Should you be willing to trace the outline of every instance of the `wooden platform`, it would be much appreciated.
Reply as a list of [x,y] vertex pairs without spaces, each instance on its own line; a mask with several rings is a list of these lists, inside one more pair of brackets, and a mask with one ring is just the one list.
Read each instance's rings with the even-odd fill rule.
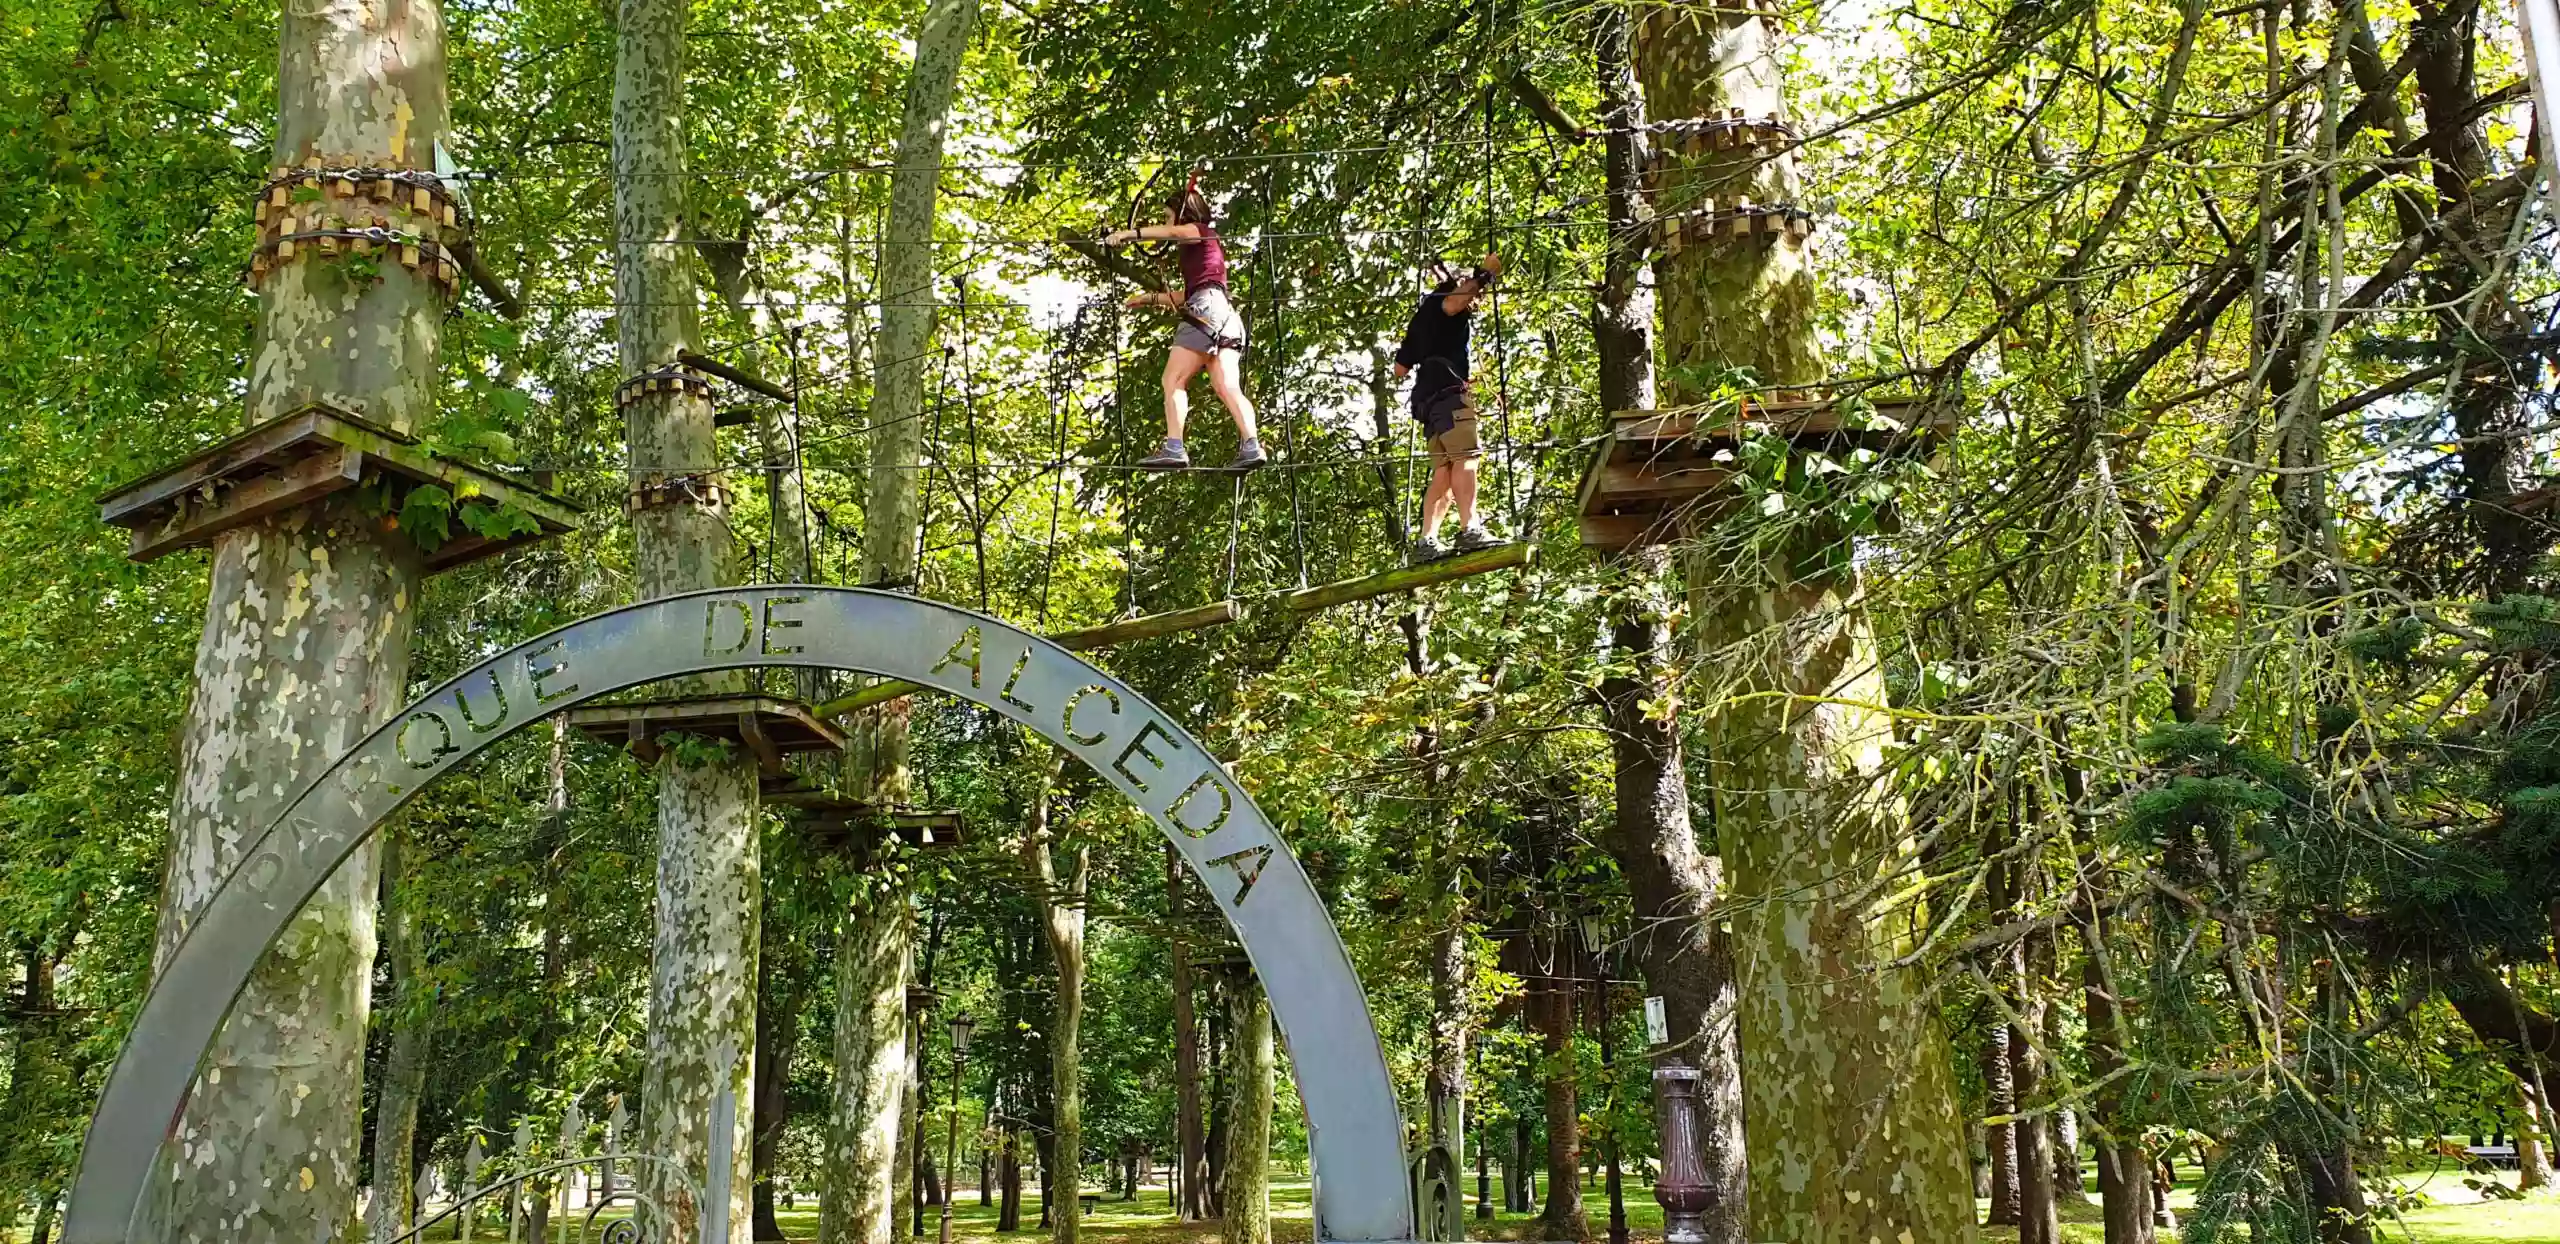
[[431,453],[416,440],[331,406],[307,405],[194,455],[176,465],[110,491],[98,499],[103,522],[133,530],[128,558],[143,563],[184,548],[207,544],[224,532],[357,486],[370,477],[387,477],[411,487],[431,485],[447,489],[459,508],[475,505],[512,507],[531,518],[538,530],[492,540],[473,531],[455,514],[450,538],[425,555],[428,570],[440,571],[574,530],[579,509],[565,500],[471,464]]
[[821,849],[850,852],[864,850],[881,840],[881,834],[892,834],[911,847],[922,849],[949,849],[969,841],[965,819],[958,810],[876,805],[865,801],[847,799],[825,792],[792,792],[774,801],[795,811],[799,824],[813,845]]
[[1867,398],[1867,405],[1852,412],[1836,397],[1800,397],[1764,402],[1746,401],[1734,409],[1718,412],[1632,410],[1613,413],[1610,429],[1595,446],[1579,492],[1581,544],[1591,548],[1626,549],[1673,539],[1723,493],[1735,472],[1731,451],[1747,436],[1776,433],[1810,449],[1865,448],[1887,453],[1925,447],[1953,430],[1961,415],[1953,408],[1932,407],[1922,399],[1905,397]]
[[673,731],[736,743],[756,758],[761,773],[768,779],[784,778],[783,757],[789,754],[844,749],[845,736],[797,701],[771,695],[693,697],[586,706],[568,711],[568,725],[602,743],[625,748],[645,764],[654,764],[664,749],[660,738]]

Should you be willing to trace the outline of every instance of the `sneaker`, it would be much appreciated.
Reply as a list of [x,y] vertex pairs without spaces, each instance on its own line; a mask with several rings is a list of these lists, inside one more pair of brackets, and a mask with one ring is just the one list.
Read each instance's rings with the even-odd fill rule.
[[1454,549],[1461,553],[1478,551],[1500,546],[1505,542],[1480,523],[1462,529],[1455,539]]
[[1270,459],[1258,440],[1245,440],[1240,444],[1237,454],[1227,465],[1227,470],[1240,472],[1254,470],[1267,464]]
[[1433,536],[1425,535],[1415,540],[1411,546],[1411,560],[1416,564],[1439,559],[1449,555],[1450,550],[1444,546]]
[[1186,469],[1192,464],[1182,441],[1168,438],[1157,452],[1140,460],[1137,464],[1141,469],[1156,470],[1177,470]]

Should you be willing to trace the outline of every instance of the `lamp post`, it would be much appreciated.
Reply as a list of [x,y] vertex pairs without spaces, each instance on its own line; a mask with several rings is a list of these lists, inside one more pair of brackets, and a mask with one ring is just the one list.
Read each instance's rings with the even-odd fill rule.
[[1609,1205],[1609,1244],[1629,1244],[1629,1230],[1625,1210],[1615,1113],[1618,1085],[1614,1069],[1611,996],[1610,931],[1606,918],[1597,914],[1583,914],[1578,921],[1580,937],[1588,959],[1598,970],[1599,1022],[1599,1049],[1609,1093],[1602,1113],[1606,1192]]
[[[963,1013],[953,1017],[948,1024],[953,1060],[950,1101],[952,1112],[947,1131],[945,1171],[956,1172],[957,1129],[960,1111],[962,1073],[975,1022],[973,1018]],[[947,1178],[945,1194],[941,1199],[939,1219],[939,1244],[952,1244],[952,1197]]]

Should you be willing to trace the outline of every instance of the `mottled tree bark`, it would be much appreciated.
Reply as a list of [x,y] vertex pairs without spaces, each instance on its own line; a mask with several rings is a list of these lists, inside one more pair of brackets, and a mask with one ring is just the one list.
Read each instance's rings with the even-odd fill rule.
[[[656,892],[649,1033],[639,1115],[640,1149],[664,1160],[635,1165],[643,1231],[662,1244],[746,1244],[752,1233],[752,1100],[760,894],[756,768],[751,758],[732,750],[672,746],[658,763]],[[681,352],[697,346],[696,295],[685,203],[683,113],[686,6],[676,0],[622,0],[618,22],[613,119],[618,346],[625,378],[674,368]],[[633,513],[636,594],[643,600],[734,582],[733,551],[724,497],[700,477],[718,464],[712,404],[696,391],[638,393],[623,409],[632,486],[667,485],[663,499]],[[728,1100],[727,1171],[712,1173],[714,1107]],[[707,1194],[725,1184],[725,1240],[705,1240]],[[688,679],[686,687],[706,694],[744,686],[739,675]]]
[[1271,1015],[1258,980],[1240,972],[1223,990],[1230,1019],[1228,1094],[1225,1110],[1225,1156],[1221,1165],[1224,1178],[1220,1244],[1271,1244],[1269,1205],[1269,1136],[1274,1097],[1275,1049]]
[[[189,923],[294,791],[402,704],[421,565],[417,549],[352,492],[229,531],[214,541],[207,612],[180,741],[156,958],[164,965]],[[370,841],[355,850],[276,943],[236,1002],[164,1150],[167,1179],[154,1179],[137,1236],[177,1244],[298,1244],[343,1237],[353,1220],[358,1183],[363,1061],[374,958],[377,849]],[[389,263],[370,276],[347,264],[308,258],[276,267],[262,281],[246,415],[254,425],[316,400],[405,432],[432,410],[444,305],[431,279]],[[274,164],[430,169],[448,122],[443,27],[436,0],[391,7],[283,6]],[[364,203],[402,227],[438,231],[402,206]],[[328,217],[355,200],[322,199],[312,208]]]
[[2549,1117],[2536,1084],[2518,1081],[2515,1110],[2517,1120],[2516,1133],[2520,1192],[2533,1193],[2546,1191],[2555,1184],[2555,1175],[2551,1150]]
[[424,1087],[433,1011],[426,998],[414,996],[423,965],[423,950],[410,895],[404,893],[405,825],[396,821],[382,832],[381,864],[384,877],[382,915],[388,922],[384,937],[392,988],[391,1032],[374,1114],[369,1235],[374,1244],[383,1244],[408,1230],[414,1221],[414,1137]]
[[[1611,638],[1630,673],[1603,682],[1602,695],[1614,765],[1614,815],[1602,841],[1629,881],[1637,916],[1636,961],[1650,992],[1664,998],[1676,1048],[1655,1056],[1657,1066],[1694,1066],[1701,1072],[1697,1100],[1702,1173],[1716,1201],[1702,1216],[1706,1244],[1743,1244],[1748,1202],[1739,1051],[1735,1042],[1732,951],[1712,912],[1722,887],[1722,862],[1700,852],[1691,818],[1680,724],[1665,702],[1670,696],[1665,609],[1647,592],[1621,605]],[[1642,168],[1649,149],[1641,130],[1647,111],[1633,65],[1632,20],[1626,6],[1602,5],[1593,12],[1595,72],[1605,126],[1603,170],[1610,241],[1592,321],[1603,410],[1650,409],[1656,401],[1653,364],[1654,294],[1644,281]],[[1634,554],[1634,572],[1648,584],[1658,583],[1666,565],[1659,551]]]
[[[1870,915],[1877,894],[1908,862],[1910,848],[1901,807],[1881,789],[1886,728],[1882,675],[1853,570],[1837,546],[1847,535],[1812,521],[1772,556],[1750,565],[1698,566],[1695,584],[1703,633],[1739,675],[1734,698],[1706,706],[1718,796],[1714,811],[1730,883],[1751,1180],[1750,1237],[1802,1244],[1866,1244],[1871,1240],[1970,1241],[1976,1231],[1946,1051],[1918,974],[1885,966],[1908,948],[1904,922]],[[1809,384],[1824,374],[1814,331],[1814,286],[1803,246],[1726,238],[1656,253],[1663,360],[1675,376],[1700,377],[1747,367],[1765,384]],[[1696,117],[1738,107],[1749,117],[1786,115],[1773,32],[1753,10],[1647,9],[1637,33],[1635,61],[1654,117]],[[1671,161],[1656,208],[1686,211],[1705,201],[1787,203],[1801,198],[1792,157],[1763,160],[1749,148],[1711,149]],[[1664,394],[1667,403],[1698,400],[1684,385]]]
[[902,1215],[903,1193],[895,1184],[893,1166],[902,1123],[906,1054],[905,982],[912,921],[903,885],[876,884],[853,901],[840,929],[836,962],[835,1074],[820,1191],[820,1244],[892,1244]]
[[[1177,1221],[1199,1221],[1211,1217],[1205,1120],[1203,1110],[1199,1023],[1195,1010],[1196,975],[1190,962],[1187,946],[1177,934],[1172,947],[1171,975],[1175,1070],[1177,1085],[1177,1147],[1174,1183]],[[1165,845],[1167,908],[1177,926],[1182,918],[1184,905],[1184,872],[1173,846]]]
[[[875,283],[882,318],[869,419],[864,584],[912,588],[916,575],[920,522],[923,385],[935,320],[932,244],[947,118],[978,7],[977,0],[928,0],[918,28]],[[839,950],[834,1110],[822,1197],[822,1244],[889,1244],[904,1196],[895,1170],[906,1067],[903,1012],[911,924],[904,879],[887,879],[860,899],[844,930],[846,937],[896,937],[895,953],[845,942]],[[909,698],[874,708],[851,723],[853,787],[866,798],[886,806],[909,798]]]
[[1090,846],[1076,845],[1070,854],[1072,865],[1062,870],[1054,857],[1049,798],[1065,755],[1052,748],[1027,811],[1021,852],[1036,881],[1043,933],[1058,979],[1048,1035],[1052,1085],[1052,1142],[1058,1195],[1065,1199],[1050,1216],[1054,1244],[1077,1244],[1080,1226],[1081,1152],[1081,1065],[1078,1041],[1086,972],[1086,898],[1090,877]]

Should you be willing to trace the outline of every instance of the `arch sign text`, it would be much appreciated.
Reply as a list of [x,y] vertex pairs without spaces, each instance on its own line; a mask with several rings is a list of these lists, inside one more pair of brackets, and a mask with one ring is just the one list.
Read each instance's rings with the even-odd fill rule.
[[65,1228],[65,1244],[128,1244],[128,1223],[203,1055],[257,960],[333,869],[419,788],[508,734],[586,700],[673,676],[751,666],[801,666],[865,671],[920,683],[974,701],[1036,732],[1083,761],[1155,819],[1231,920],[1267,991],[1305,1102],[1318,1185],[1317,1236],[1328,1241],[1387,1241],[1413,1238],[1399,1112],[1360,984],[1327,913],[1294,857],[1253,803],[1198,741],[1134,690],[1062,648],[991,618],[907,595],[818,586],[771,586],[680,595],[597,615],[512,648],[455,677],[376,730],[307,786],[237,866],[160,974],[120,1055],[90,1129]]

